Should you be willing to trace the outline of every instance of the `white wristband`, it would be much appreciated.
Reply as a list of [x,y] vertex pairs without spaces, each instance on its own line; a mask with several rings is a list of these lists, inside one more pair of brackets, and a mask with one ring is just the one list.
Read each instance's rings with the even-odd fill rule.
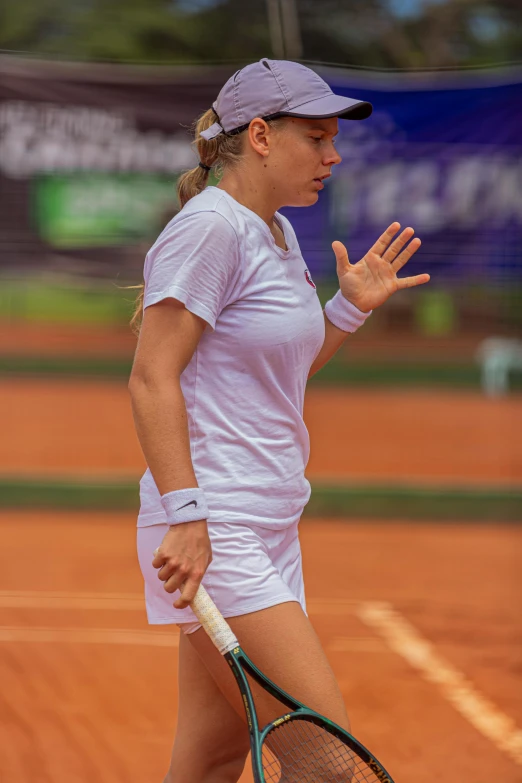
[[206,520],[208,517],[208,509],[204,493],[199,487],[175,490],[161,496],[161,502],[167,516],[167,523],[171,525],[200,520]]
[[361,311],[344,297],[340,288],[332,299],[328,300],[325,305],[324,311],[330,322],[340,329],[347,332],[354,332],[362,325],[371,314],[373,309],[366,313]]

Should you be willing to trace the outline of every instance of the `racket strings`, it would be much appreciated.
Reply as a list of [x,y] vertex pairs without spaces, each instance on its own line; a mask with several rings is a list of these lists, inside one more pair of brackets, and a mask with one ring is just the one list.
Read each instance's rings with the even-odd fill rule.
[[293,719],[271,730],[266,737],[262,749],[262,760],[265,783],[380,783],[381,780],[369,766],[344,743],[324,728],[304,719]]

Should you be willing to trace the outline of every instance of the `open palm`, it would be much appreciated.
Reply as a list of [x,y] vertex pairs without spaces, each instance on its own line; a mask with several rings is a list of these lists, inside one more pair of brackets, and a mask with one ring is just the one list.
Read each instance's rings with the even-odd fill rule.
[[394,293],[398,290],[424,284],[430,280],[430,274],[424,274],[398,279],[397,274],[418,249],[421,243],[421,239],[415,238],[405,247],[406,243],[413,237],[414,229],[407,228],[393,241],[394,236],[400,228],[400,224],[394,221],[360,261],[355,264],[350,263],[347,250],[343,243],[337,240],[332,243],[337,262],[337,272],[340,286],[343,296],[363,312],[369,312],[382,304]]

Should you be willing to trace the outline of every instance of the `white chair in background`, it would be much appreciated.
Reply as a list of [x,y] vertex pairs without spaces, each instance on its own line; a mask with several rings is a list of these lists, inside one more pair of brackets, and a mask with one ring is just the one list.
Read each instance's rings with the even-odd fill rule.
[[507,393],[509,388],[509,372],[513,369],[522,370],[522,340],[515,338],[490,337],[483,340],[478,347],[476,352],[475,357],[481,364],[482,373],[481,380],[483,391],[489,396],[500,396]]

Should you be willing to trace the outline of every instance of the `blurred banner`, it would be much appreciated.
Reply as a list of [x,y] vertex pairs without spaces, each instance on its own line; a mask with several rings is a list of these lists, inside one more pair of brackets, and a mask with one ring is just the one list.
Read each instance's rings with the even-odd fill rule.
[[341,235],[350,236],[351,246],[358,246],[361,254],[392,221],[397,220],[404,226],[412,225],[423,240],[422,272],[429,272],[434,280],[460,279],[476,283],[506,282],[521,272],[522,207],[522,71],[499,74],[472,72],[434,76],[391,75],[386,77],[344,80],[334,73],[328,80],[335,91],[367,99],[374,104],[374,113],[367,122],[340,122],[339,147],[343,160],[331,181],[329,193],[329,222],[334,238]]
[[[14,274],[32,269],[56,269],[84,275],[140,279],[145,250],[176,210],[176,175],[197,163],[190,128],[195,118],[208,108],[235,67],[151,67],[50,62],[3,57],[0,66],[0,269]],[[424,243],[411,272],[429,272],[434,282],[506,283],[520,278],[522,226],[522,69],[428,74],[377,74],[314,66],[335,92],[372,101],[375,113],[365,122],[339,122],[338,149],[343,158],[313,208],[283,208],[293,224],[312,274],[318,278],[336,275],[331,242],[336,238],[348,244],[352,262],[357,260],[393,220],[413,226]]]

